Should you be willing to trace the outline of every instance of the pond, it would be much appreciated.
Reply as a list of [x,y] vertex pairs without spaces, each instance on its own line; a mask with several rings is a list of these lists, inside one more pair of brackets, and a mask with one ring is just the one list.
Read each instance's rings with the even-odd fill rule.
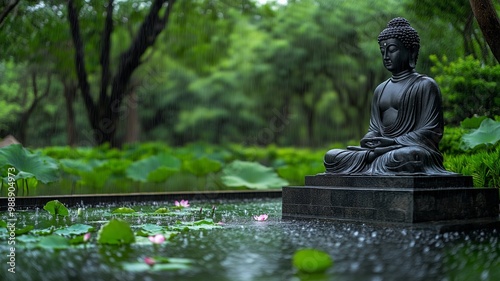
[[[184,230],[162,245],[153,245],[144,237],[129,245],[113,246],[94,243],[98,232],[92,232],[91,243],[72,246],[58,250],[35,247],[32,240],[40,239],[29,234],[17,236],[16,253],[16,274],[7,272],[8,265],[4,262],[1,274],[2,280],[107,280],[219,280],[416,280],[497,280],[500,275],[500,246],[497,230],[477,231],[467,233],[455,232],[439,234],[429,230],[415,230],[393,227],[379,227],[361,224],[311,220],[307,221],[281,220],[281,198],[273,199],[190,201],[190,208],[177,210],[175,215],[151,214],[157,208],[172,206],[174,202],[161,202],[127,205],[138,212],[130,214],[111,214],[113,210],[124,205],[113,205],[96,208],[86,208],[79,217],[75,208],[71,208],[69,217],[55,219],[44,209],[17,212],[19,226],[33,224],[35,229],[45,229],[53,225],[62,226],[82,223],[94,226],[97,230],[107,221],[115,217],[128,221],[135,232],[143,225],[172,225],[179,221],[190,222],[208,218],[217,223],[212,227]],[[333,260],[333,265],[323,275],[299,275],[291,263],[294,252],[303,248],[313,248],[327,252]],[[166,271],[142,270],[126,265],[143,263],[145,257],[158,256],[189,259],[189,267]],[[0,241],[0,251],[5,260],[9,250],[4,232]],[[268,213],[268,220],[256,221],[253,216]],[[2,211],[0,219],[7,220],[7,213]]]

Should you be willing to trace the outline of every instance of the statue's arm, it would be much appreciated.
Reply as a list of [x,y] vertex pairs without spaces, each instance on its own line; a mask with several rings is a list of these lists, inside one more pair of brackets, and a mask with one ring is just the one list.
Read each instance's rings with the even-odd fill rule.
[[414,112],[408,117],[413,119],[414,124],[412,130],[395,138],[394,141],[398,144],[405,146],[412,146],[417,145],[422,146],[433,147],[435,150],[442,136],[444,124],[442,112],[442,100],[440,91],[438,85],[431,77],[423,77],[413,89],[412,97],[409,104],[403,105],[406,107],[413,107],[415,112]]

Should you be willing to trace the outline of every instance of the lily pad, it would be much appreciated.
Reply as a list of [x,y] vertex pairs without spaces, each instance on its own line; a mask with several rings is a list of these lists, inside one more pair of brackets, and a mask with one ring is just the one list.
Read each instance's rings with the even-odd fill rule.
[[135,240],[135,236],[128,222],[121,220],[117,219],[113,219],[109,221],[109,222],[102,226],[98,233],[97,240],[98,244],[111,244],[116,245],[133,243]]
[[0,220],[0,227],[5,228],[7,227],[7,223],[3,220]]
[[136,211],[130,208],[126,207],[122,207],[118,208],[112,211],[113,214],[121,214],[132,213],[136,212]]
[[488,118],[489,119],[484,119],[478,129],[475,130],[468,134],[462,135],[462,146],[466,149],[471,149],[477,146],[484,144],[489,145],[493,145],[497,143],[500,139],[500,122],[498,122]]
[[258,163],[241,161],[237,160],[226,166],[222,171],[223,175],[221,179],[224,184],[229,187],[246,187],[252,189],[263,189],[276,188],[288,185],[287,181],[279,177],[273,170]]
[[42,248],[49,249],[65,249],[70,247],[70,244],[68,239],[63,237],[59,235],[51,235],[41,238],[40,240],[37,244],[37,246]]
[[55,234],[66,236],[75,236],[85,234],[94,231],[94,227],[90,226],[91,225],[79,224],[75,224],[61,229],[56,230],[54,233]]
[[177,221],[176,224],[169,227],[171,230],[182,231],[194,230],[209,229],[221,228],[223,227],[219,225],[215,223],[214,223],[212,219],[202,219],[204,220],[200,220],[192,222],[185,222]]
[[63,216],[67,216],[69,215],[69,211],[68,210],[64,204],[57,200],[53,200],[48,202],[47,202],[43,208],[43,209],[47,211],[51,214],[55,216],[58,215]]
[[333,265],[333,261],[330,256],[330,255],[325,252],[319,250],[313,249],[303,249],[299,250],[293,255],[292,262],[295,268],[299,269],[299,272],[312,274],[316,273],[320,273],[324,272]]
[[17,229],[16,227],[15,234],[18,235],[22,235],[27,233],[34,229],[34,226],[32,225],[28,225],[21,229]]
[[145,263],[146,262],[125,263],[122,264],[123,269],[127,271],[134,272],[154,271],[177,270],[188,269],[191,267],[192,261],[191,259],[177,258],[154,257],[155,264],[151,266]]

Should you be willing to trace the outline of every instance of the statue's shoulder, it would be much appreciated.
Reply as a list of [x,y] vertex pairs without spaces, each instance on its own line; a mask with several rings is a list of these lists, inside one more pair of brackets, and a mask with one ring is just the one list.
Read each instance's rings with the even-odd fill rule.
[[391,79],[388,79],[378,85],[375,89],[374,92],[375,95],[377,95],[381,93],[386,85],[390,80]]
[[418,79],[416,79],[415,83],[418,83],[425,87],[429,87],[433,89],[438,88],[438,85],[434,79],[424,74],[420,74],[416,73],[417,76],[418,74]]

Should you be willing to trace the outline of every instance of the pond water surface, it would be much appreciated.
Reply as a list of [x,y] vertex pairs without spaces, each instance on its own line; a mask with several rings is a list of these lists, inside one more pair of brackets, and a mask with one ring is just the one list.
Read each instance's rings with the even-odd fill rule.
[[[358,224],[323,221],[281,220],[281,198],[237,201],[191,201],[191,208],[203,208],[202,214],[211,215],[212,206],[216,206],[214,221],[223,223],[223,227],[209,230],[189,230],[178,235],[166,244],[156,249],[150,245],[134,244],[127,246],[103,246],[91,245],[60,250],[48,250],[36,248],[24,248],[20,242],[16,249],[16,274],[8,273],[5,261],[0,276],[1,280],[59,280],[107,280],[219,280],[243,281],[258,280],[421,280],[500,280],[500,245],[497,231],[493,230],[464,233],[457,232],[438,234],[431,231],[381,227]],[[313,276],[298,275],[291,262],[294,252],[302,248],[313,248],[328,252],[335,263],[325,274]],[[142,261],[144,257],[158,254],[162,256],[193,259],[193,265],[189,270],[129,272],[121,268],[121,263]],[[57,220],[59,224],[86,223],[98,227],[106,220],[110,220],[110,211],[123,205],[103,207],[98,209],[87,208],[84,216],[78,217],[73,209],[69,218]],[[43,210],[21,212],[17,215],[20,224],[34,224],[37,229],[45,228],[54,223],[50,215]],[[175,218],[164,216],[123,216],[132,226],[147,223],[166,225],[178,219],[195,221],[196,215],[191,214]],[[172,205],[172,201],[154,203],[129,205],[137,211],[150,211],[166,205]],[[4,253],[9,252],[5,238],[0,241],[0,251],[6,260]],[[267,221],[254,221],[253,215],[269,214]],[[6,219],[6,213],[2,213],[0,219]]]

